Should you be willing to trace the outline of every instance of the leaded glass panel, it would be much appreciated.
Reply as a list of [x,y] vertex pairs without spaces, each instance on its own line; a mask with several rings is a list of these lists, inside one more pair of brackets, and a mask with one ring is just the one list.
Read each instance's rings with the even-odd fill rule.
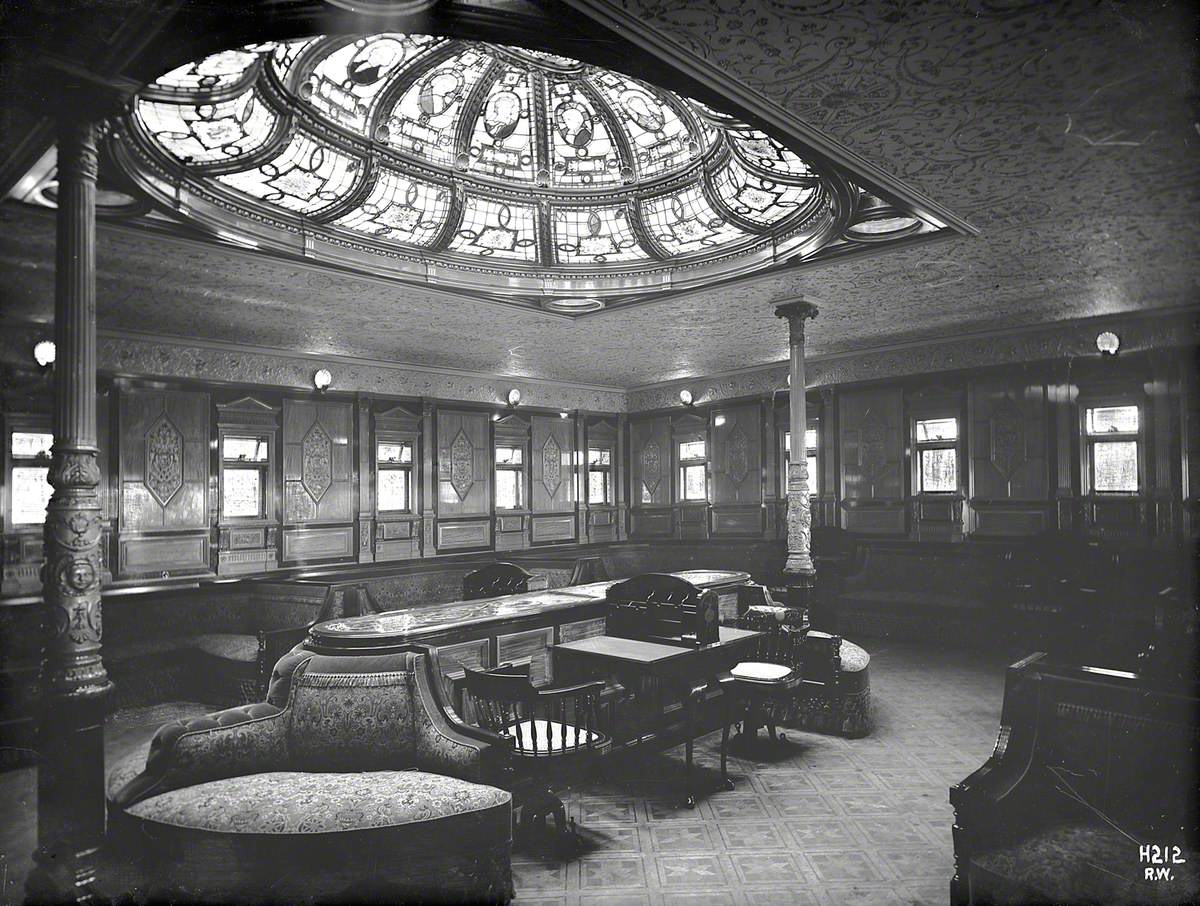
[[315,214],[339,200],[358,181],[362,164],[359,160],[322,143],[312,136],[297,130],[281,154],[253,169],[219,176],[218,180],[231,187],[288,210],[307,215]]
[[236,159],[263,148],[274,130],[278,118],[256,92],[250,91],[228,101],[192,106],[138,99],[137,106],[138,116],[152,137],[174,156],[189,163],[200,164]]
[[[577,80],[553,82],[549,87],[549,104],[552,126],[549,130],[552,181],[554,185],[577,187],[619,185],[623,182],[622,163],[610,133],[606,118],[599,113],[592,98],[582,90]],[[623,176],[632,176],[631,171]]]
[[642,201],[643,220],[656,242],[671,254],[690,254],[753,237],[716,214],[698,186],[689,186],[676,193]]
[[590,264],[648,259],[649,255],[638,243],[630,226],[626,209],[622,206],[598,208],[556,208],[553,212],[554,236],[557,261],[564,264]]
[[481,114],[475,122],[467,152],[470,159],[469,171],[480,175],[527,183],[534,182],[538,167],[532,118],[532,96],[528,73],[509,67],[500,71],[483,103]]
[[712,183],[717,196],[736,214],[757,224],[767,226],[789,217],[804,207],[818,191],[814,180],[812,185],[795,185],[752,174],[731,155],[726,165],[712,175]]
[[370,193],[361,205],[334,221],[339,226],[374,236],[417,246],[426,246],[440,233],[449,210],[453,192],[449,187],[418,182],[388,168],[380,168]]
[[537,238],[536,211],[532,206],[509,204],[478,196],[468,196],[465,200],[461,226],[450,243],[449,250],[470,253],[478,256],[531,261],[536,260]]

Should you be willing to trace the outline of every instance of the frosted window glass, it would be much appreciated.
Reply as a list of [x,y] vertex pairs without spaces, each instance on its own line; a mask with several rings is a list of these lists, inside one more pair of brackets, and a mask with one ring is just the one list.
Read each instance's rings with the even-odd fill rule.
[[943,440],[956,440],[958,436],[957,418],[942,418],[940,419],[918,420],[916,424],[917,442],[919,443]]
[[41,524],[45,522],[46,508],[54,490],[48,481],[48,467],[13,467],[12,472],[12,521],[14,525]]
[[41,456],[50,457],[51,449],[53,442],[53,435],[49,433],[21,432],[12,432],[12,456],[19,458],[35,458]]
[[255,517],[261,515],[261,472],[254,468],[223,469],[223,506],[224,516],[228,518]]
[[1137,406],[1121,406],[1117,407],[1107,407],[1091,408],[1087,410],[1087,428],[1088,434],[1097,435],[1116,433],[1137,433],[1139,426],[1139,415]]
[[378,483],[378,492],[379,510],[384,511],[401,511],[409,509],[409,474],[407,470],[401,469],[380,469]]
[[921,492],[952,492],[958,490],[957,475],[957,452],[952,447],[942,449],[929,449],[920,451],[921,477]]
[[1138,488],[1137,461],[1137,441],[1098,442],[1093,445],[1093,464],[1094,470],[1093,489],[1098,492],[1136,492]]
[[501,509],[516,509],[522,506],[522,473],[516,470],[508,469],[496,469],[496,508]]
[[607,472],[598,470],[588,472],[588,502],[594,504],[603,504],[608,503],[608,491],[609,477]]
[[702,465],[684,466],[683,475],[684,500],[704,500],[707,496],[706,492],[705,467]]
[[679,456],[680,460],[702,459],[706,456],[705,449],[705,443],[702,439],[698,441],[684,442],[679,445]]

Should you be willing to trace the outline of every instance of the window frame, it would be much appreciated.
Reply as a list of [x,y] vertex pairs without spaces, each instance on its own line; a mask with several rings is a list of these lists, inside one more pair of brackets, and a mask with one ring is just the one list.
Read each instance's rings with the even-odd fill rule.
[[[1079,397],[1078,404],[1081,475],[1084,495],[1110,499],[1130,499],[1145,495],[1147,486],[1147,452],[1146,445],[1148,408],[1140,398],[1131,394]],[[1133,441],[1135,445],[1137,489],[1130,491],[1103,491],[1095,489],[1094,448],[1098,444]],[[1136,432],[1123,432],[1098,435],[1089,434],[1087,427],[1087,418],[1089,410],[1129,407],[1137,409],[1138,427]]]
[[[963,420],[960,413],[935,410],[912,414],[910,418],[910,438],[912,453],[913,496],[939,497],[962,496],[964,483],[962,444],[964,439]],[[950,449],[954,451],[955,477],[955,488],[947,490],[926,490],[924,486],[923,459],[922,453],[926,451]],[[920,422],[954,420],[956,427],[955,439],[924,441],[918,440],[918,426]]]
[[[589,443],[586,449],[585,470],[585,498],[588,506],[612,506],[614,502],[613,471],[614,445],[607,443]],[[591,476],[593,472],[602,474],[606,477],[604,483],[605,493],[603,501],[592,501],[591,496]],[[591,454],[593,450],[604,453],[608,453],[608,464],[593,465],[591,461]]]
[[[274,480],[275,454],[275,430],[255,426],[231,424],[218,426],[217,451],[218,475],[218,524],[223,525],[263,524],[272,521],[272,498],[270,489]],[[259,472],[259,502],[258,513],[254,516],[229,516],[226,511],[225,490],[225,477],[227,469],[254,471]],[[266,445],[267,457],[265,461],[250,461],[225,458],[225,441],[227,437],[245,438],[252,437]]]
[[52,420],[49,416],[17,414],[4,418],[4,459],[3,521],[5,533],[22,534],[42,533],[45,522],[45,518],[40,522],[29,522],[15,523],[13,513],[13,472],[14,468],[33,467],[50,467],[52,458],[16,457],[12,450],[12,435],[18,433],[49,434],[53,438]]
[[[710,453],[708,438],[704,432],[678,433],[674,438],[674,455],[676,463],[677,489],[676,499],[680,504],[691,505],[709,504],[711,500],[711,492],[709,471]],[[702,497],[688,497],[686,493],[686,480],[687,470],[702,467],[704,478],[704,492]],[[686,444],[703,443],[704,451],[703,456],[683,458],[682,449]]]
[[[400,515],[413,515],[416,510],[416,488],[414,484],[419,448],[416,436],[407,432],[376,430],[371,453],[375,484],[374,502],[376,515],[383,518]],[[406,489],[407,493],[406,506],[401,509],[383,508],[380,490],[382,486],[381,474],[392,471],[404,471],[407,475]],[[395,463],[379,460],[379,447],[385,445],[407,445],[411,452],[410,461],[406,463]]]
[[[496,512],[511,513],[524,512],[528,510],[528,493],[529,443],[498,435],[493,441],[492,450],[493,507]],[[504,507],[499,504],[499,476],[502,471],[517,473],[517,505],[513,507]],[[515,449],[521,453],[521,464],[502,464],[497,461],[497,451],[501,448]]]

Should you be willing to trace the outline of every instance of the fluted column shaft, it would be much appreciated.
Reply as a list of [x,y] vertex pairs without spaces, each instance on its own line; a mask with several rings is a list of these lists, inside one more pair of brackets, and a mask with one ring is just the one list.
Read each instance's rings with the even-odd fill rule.
[[811,588],[815,580],[815,568],[811,555],[811,517],[807,465],[807,448],[805,440],[807,423],[805,368],[805,322],[818,314],[817,307],[806,301],[798,301],[777,307],[776,315],[787,320],[789,327],[789,370],[790,382],[789,405],[790,436],[788,449],[789,459],[787,493],[788,554],[784,570],[790,585]]
[[103,720],[112,688],[101,658],[101,521],[96,406],[95,198],[97,170],[96,127],[92,123],[66,122],[59,130],[55,315],[54,441],[50,474],[53,490],[44,527],[45,559],[42,575],[46,633],[41,679],[38,802],[38,847],[28,889],[29,899],[88,900],[95,877],[95,860],[105,830]]

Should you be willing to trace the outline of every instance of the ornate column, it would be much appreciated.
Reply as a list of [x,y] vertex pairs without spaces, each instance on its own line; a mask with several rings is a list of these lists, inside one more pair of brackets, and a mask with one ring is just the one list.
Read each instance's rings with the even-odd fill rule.
[[105,825],[103,723],[112,688],[101,658],[101,524],[96,405],[95,248],[96,126],[90,123],[64,122],[59,129],[55,323],[54,441],[49,479],[55,490],[48,506],[44,532],[46,559],[42,574],[46,632],[41,678],[38,790],[38,846],[26,893],[32,901],[89,901]]
[[810,550],[811,521],[805,436],[807,422],[804,356],[805,352],[805,321],[818,315],[817,307],[803,299],[776,307],[776,315],[787,320],[789,327],[790,375],[789,408],[790,433],[787,499],[788,555],[784,570],[790,593],[789,606],[808,607],[816,574]]

